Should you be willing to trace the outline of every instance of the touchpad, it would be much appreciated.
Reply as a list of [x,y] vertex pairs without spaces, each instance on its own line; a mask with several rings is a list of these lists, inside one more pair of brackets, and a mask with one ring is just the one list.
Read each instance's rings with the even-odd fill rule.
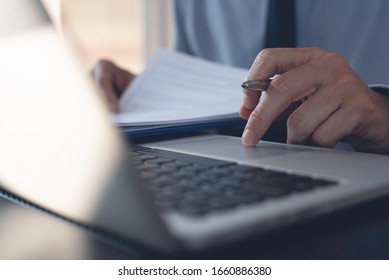
[[304,147],[289,145],[261,141],[256,147],[247,147],[242,144],[240,138],[237,137],[222,136],[218,137],[201,139],[188,139],[171,143],[166,142],[160,145],[155,145],[161,148],[165,148],[174,151],[188,153],[203,156],[213,156],[222,159],[251,161],[263,158],[271,157],[295,153],[302,152],[309,150],[316,150],[317,148]]

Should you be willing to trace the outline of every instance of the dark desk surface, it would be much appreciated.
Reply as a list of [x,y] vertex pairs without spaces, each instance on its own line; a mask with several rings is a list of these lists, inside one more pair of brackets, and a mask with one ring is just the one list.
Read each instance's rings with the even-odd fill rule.
[[0,196],[0,259],[118,259],[129,258],[129,256],[95,239],[89,234],[75,226],[44,213],[15,203]]
[[214,251],[194,255],[164,256],[141,250],[136,246],[129,244],[122,246],[117,244],[113,246],[109,245],[101,238],[97,238],[86,230],[48,214],[14,203],[0,196],[0,259],[129,259],[150,258],[155,259],[164,258],[215,259],[389,259],[389,197],[378,200],[312,221],[265,235],[255,237],[242,243],[229,245]]
[[129,245],[121,248],[116,248],[95,237],[89,232],[77,226],[44,213],[12,202],[0,197],[0,259],[149,259],[172,258],[203,259],[389,259],[389,198],[383,199],[309,222],[270,234],[256,237],[242,243],[232,244],[214,251],[193,255],[167,256],[140,251],[137,246],[133,251]]

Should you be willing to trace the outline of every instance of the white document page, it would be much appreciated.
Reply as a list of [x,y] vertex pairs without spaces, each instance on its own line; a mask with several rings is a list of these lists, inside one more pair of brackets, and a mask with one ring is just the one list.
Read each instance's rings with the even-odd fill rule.
[[243,100],[242,90],[240,86],[249,70],[219,64],[172,51],[160,50],[150,61],[144,72],[135,79],[130,87],[126,89],[120,101],[120,113],[113,116],[116,124],[124,126],[138,126],[153,125],[190,124],[209,121],[221,121],[233,118],[238,118],[238,112]]

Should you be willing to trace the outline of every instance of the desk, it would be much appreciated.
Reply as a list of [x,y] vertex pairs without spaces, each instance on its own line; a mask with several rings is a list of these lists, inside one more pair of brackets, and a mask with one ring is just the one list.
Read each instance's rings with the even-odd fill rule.
[[95,239],[89,234],[75,226],[42,212],[17,204],[0,196],[0,259],[120,259],[129,258],[129,255],[113,248]]
[[[232,244],[214,251],[193,255],[169,256],[174,258],[197,259],[389,259],[389,197],[367,204],[300,225],[279,231],[270,235],[258,236],[242,243]],[[166,256],[145,252],[136,251],[132,252],[114,248],[95,238],[88,232],[76,226],[41,212],[17,204],[0,197],[0,259],[132,259],[165,258]]]

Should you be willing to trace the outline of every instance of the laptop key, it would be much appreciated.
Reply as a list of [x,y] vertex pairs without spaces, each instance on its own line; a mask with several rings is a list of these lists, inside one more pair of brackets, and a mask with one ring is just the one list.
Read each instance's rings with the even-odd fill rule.
[[265,196],[276,197],[277,197],[283,196],[288,194],[292,191],[286,187],[283,187],[271,185],[266,183],[264,184],[260,182],[255,182],[255,184],[251,184],[248,186],[246,186],[246,188],[253,192],[256,192]]
[[169,168],[178,168],[176,169],[186,166],[190,165],[193,163],[178,160],[174,160],[170,162],[168,162],[161,164],[161,166]]
[[285,172],[266,169],[258,167],[248,166],[217,160],[182,154],[172,152],[149,149],[142,151],[137,151],[134,157],[130,159],[139,170],[144,186],[154,194],[156,204],[165,209],[174,209],[186,215],[203,215],[211,212],[222,211],[242,205],[258,203],[269,198],[276,199],[290,194],[294,192],[304,192],[314,188],[332,186],[337,182],[300,175],[290,174]]
[[147,159],[145,162],[149,164],[160,164],[169,163],[174,161],[173,159],[165,158],[161,158],[155,157],[157,158]]

